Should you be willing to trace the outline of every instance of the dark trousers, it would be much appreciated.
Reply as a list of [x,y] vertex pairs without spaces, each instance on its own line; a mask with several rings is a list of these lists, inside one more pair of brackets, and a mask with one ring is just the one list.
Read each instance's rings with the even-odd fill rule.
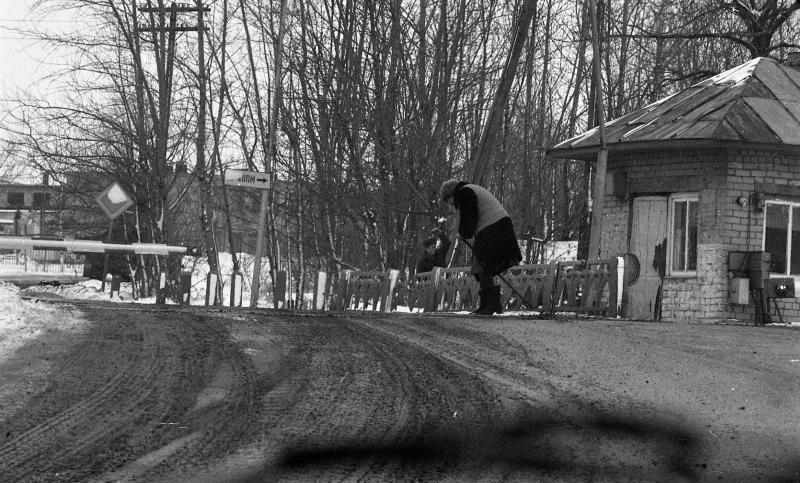
[[480,290],[485,290],[490,288],[494,286],[494,276],[487,272],[483,271],[477,274],[476,274],[479,282]]

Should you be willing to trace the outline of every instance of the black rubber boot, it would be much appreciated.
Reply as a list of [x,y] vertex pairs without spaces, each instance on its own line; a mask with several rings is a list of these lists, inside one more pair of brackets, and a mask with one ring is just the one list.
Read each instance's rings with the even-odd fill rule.
[[494,286],[490,291],[490,300],[489,302],[492,309],[495,314],[502,314],[503,312],[502,304],[501,299],[501,291],[499,286]]
[[470,314],[479,315],[486,315],[487,306],[489,301],[489,293],[490,289],[488,290],[479,290],[479,307],[474,311]]
[[502,314],[502,308],[500,300],[500,286],[495,286],[479,292],[480,298],[480,307],[472,314],[481,315],[485,315]]

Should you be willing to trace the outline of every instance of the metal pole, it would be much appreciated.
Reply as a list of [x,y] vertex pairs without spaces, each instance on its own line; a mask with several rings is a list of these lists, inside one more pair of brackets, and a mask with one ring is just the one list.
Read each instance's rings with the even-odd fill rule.
[[[107,251],[104,255],[104,262],[101,280],[101,292],[104,292],[106,282],[106,278],[108,270],[109,258],[109,254]],[[109,243],[113,240],[111,239],[112,233],[114,220],[110,218],[109,222],[108,233],[106,239]]]

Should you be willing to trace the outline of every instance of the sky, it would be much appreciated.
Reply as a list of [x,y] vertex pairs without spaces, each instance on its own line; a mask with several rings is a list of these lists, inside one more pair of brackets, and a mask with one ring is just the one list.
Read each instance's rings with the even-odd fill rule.
[[[75,20],[71,12],[56,12],[45,16],[40,12],[32,12],[31,6],[35,0],[0,0],[0,81],[0,137],[4,136],[3,125],[11,119],[15,105],[13,100],[22,96],[31,95],[39,99],[48,100],[57,96],[59,91],[50,87],[44,79],[56,69],[54,64],[64,59],[64,54],[52,51],[44,45],[17,31],[36,29],[49,32],[72,31],[81,27],[81,23]],[[40,175],[24,169],[16,172],[14,181],[18,182],[35,183],[40,181]]]
[[0,62],[3,67],[0,76],[0,100],[6,100],[19,90],[29,91],[34,84],[52,72],[52,66],[48,64],[58,59],[58,55],[23,34],[15,31],[15,29],[27,29],[36,27],[49,31],[74,28],[80,24],[65,14],[52,14],[45,17],[31,12],[32,0],[0,0]]

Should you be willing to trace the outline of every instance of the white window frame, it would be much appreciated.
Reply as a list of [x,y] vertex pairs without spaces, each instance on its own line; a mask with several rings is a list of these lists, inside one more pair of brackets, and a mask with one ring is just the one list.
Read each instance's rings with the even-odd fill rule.
[[[678,278],[689,278],[697,276],[697,270],[673,270],[673,252],[672,248],[674,244],[674,202],[689,202],[693,201],[697,203],[698,215],[698,239],[700,232],[700,218],[699,193],[674,193],[668,197],[668,223],[667,227],[668,237],[666,263],[667,263],[666,272],[668,276]],[[689,235],[688,224],[689,217],[687,216],[685,233]],[[688,242],[685,246],[687,251],[685,254],[688,261]],[[699,238],[696,242],[698,250],[698,259],[699,257]]]
[[791,270],[792,242],[793,214],[794,209],[800,209],[800,202],[796,202],[774,199],[772,200],[765,200],[764,205],[764,220],[762,229],[761,246],[762,251],[766,251],[766,234],[767,222],[766,217],[768,212],[767,205],[789,206],[789,210],[788,223],[786,227],[787,233],[786,272],[782,274],[777,272],[770,271],[769,276],[800,278],[800,274],[790,274]]

